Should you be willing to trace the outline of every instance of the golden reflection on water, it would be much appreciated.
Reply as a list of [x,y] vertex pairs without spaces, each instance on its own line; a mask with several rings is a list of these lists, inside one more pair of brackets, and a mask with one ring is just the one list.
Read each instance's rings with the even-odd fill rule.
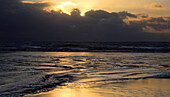
[[45,52],[44,51],[45,55],[57,56],[55,55],[60,56],[88,56],[89,55],[90,57],[91,53],[89,52]]
[[38,95],[33,96],[36,97],[86,97],[84,96],[89,97],[103,97],[98,94],[88,89],[76,89],[66,88],[64,89],[56,89],[47,93],[42,93]]
[[80,88],[67,88],[65,87],[57,88],[51,91],[38,94],[32,95],[27,95],[27,97],[31,96],[36,97],[118,97],[123,96],[123,97],[127,96],[134,97],[134,96],[141,97],[156,97],[154,96],[163,97],[168,97],[170,94],[170,88],[169,79],[139,79],[141,80],[125,81],[127,82],[117,83],[110,83],[102,84],[98,86],[94,87],[84,88],[78,87]]

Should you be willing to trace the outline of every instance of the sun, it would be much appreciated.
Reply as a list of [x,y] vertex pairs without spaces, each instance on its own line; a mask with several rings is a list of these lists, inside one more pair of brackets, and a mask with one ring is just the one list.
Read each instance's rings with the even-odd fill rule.
[[76,6],[76,4],[72,2],[68,1],[64,2],[61,3],[63,4],[59,6],[55,6],[58,8],[62,8],[69,5]]
[[60,4],[56,3],[55,3],[49,7],[44,8],[44,10],[49,11],[53,10],[56,11],[61,10],[65,13],[69,14],[69,16],[71,11],[74,7],[75,9],[76,4],[70,1],[65,1],[67,2],[60,2]]

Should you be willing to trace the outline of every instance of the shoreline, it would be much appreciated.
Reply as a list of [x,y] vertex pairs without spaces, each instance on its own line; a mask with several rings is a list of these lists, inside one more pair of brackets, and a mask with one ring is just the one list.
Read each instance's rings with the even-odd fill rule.
[[66,87],[57,88],[53,90],[46,92],[42,92],[38,94],[30,94],[23,96],[26,97],[30,97],[28,96],[37,97],[84,97],[85,95],[88,97],[112,97],[127,96],[134,97],[132,96],[143,97],[156,97],[154,96],[163,97],[169,97],[170,95],[170,83],[169,85],[170,79],[159,78],[149,78],[147,79],[131,80],[123,82],[113,83],[106,84],[94,87],[86,88],[64,88]]

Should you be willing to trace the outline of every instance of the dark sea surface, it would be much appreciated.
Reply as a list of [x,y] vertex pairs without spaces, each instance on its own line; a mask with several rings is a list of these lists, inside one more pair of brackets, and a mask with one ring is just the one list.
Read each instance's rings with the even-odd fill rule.
[[[156,97],[170,97],[170,85],[169,81],[170,75],[170,55],[169,51],[170,47],[170,43],[163,43],[159,42],[155,43],[135,43],[131,42],[129,43],[125,42],[121,43],[103,42],[71,42],[73,43],[65,42],[48,42],[39,42],[35,43],[28,42],[18,43],[12,42],[14,43],[1,42],[0,47],[0,97],[15,97],[22,96],[30,94],[37,94],[52,91],[58,89],[55,93],[60,96],[48,96],[35,96],[38,97],[84,97],[82,96],[62,96],[59,94],[66,94],[61,91],[69,92],[74,93],[71,89],[82,89],[78,90],[78,94],[82,94],[81,90],[88,92],[91,90],[96,93],[105,96],[95,96],[91,94],[87,97],[110,97],[125,96]],[[160,80],[155,80],[141,81],[141,79],[162,79]],[[144,86],[144,87],[137,82],[143,83],[147,83],[148,85]],[[150,83],[153,83],[152,87],[148,87]],[[125,83],[135,83],[133,84],[129,84],[125,85]],[[67,90],[60,89],[62,88]],[[128,82],[133,81],[135,82]]]
[[0,42],[0,51],[49,51],[66,52],[161,52],[165,53],[166,52],[170,52],[170,42],[54,42],[50,41],[52,42]]

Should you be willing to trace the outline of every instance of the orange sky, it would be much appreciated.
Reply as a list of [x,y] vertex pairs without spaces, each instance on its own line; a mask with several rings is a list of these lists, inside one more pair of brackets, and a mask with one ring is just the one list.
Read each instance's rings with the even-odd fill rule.
[[69,1],[65,0],[26,0],[28,1],[32,1],[37,2],[48,1],[53,2],[57,5],[53,5],[53,7],[56,6],[60,6],[64,3],[62,2],[69,2],[73,3],[69,5],[69,4],[64,6],[61,8],[64,12],[68,13],[73,8],[78,8],[83,12],[93,9],[100,9],[110,11],[127,11],[133,13],[137,13],[148,14],[154,16],[169,16],[170,14],[170,0],[137,0],[104,0],[67,0]]

